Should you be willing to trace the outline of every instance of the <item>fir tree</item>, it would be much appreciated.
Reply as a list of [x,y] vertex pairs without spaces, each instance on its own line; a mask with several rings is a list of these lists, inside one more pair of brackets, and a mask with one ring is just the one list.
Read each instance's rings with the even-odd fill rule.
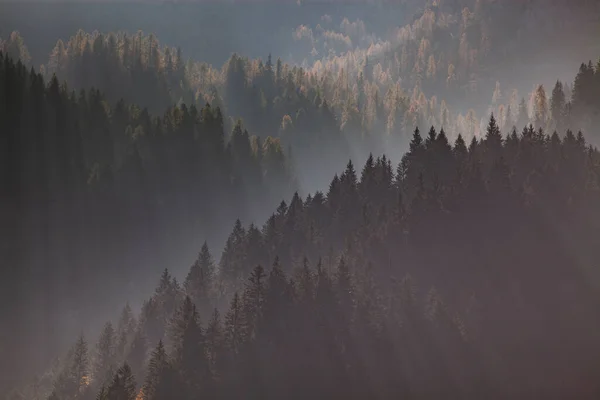
[[135,400],[136,396],[136,384],[130,368],[126,363],[118,369],[107,389],[106,398],[108,400]]
[[184,283],[184,287],[187,295],[189,296],[193,303],[199,307],[200,313],[207,316],[207,310],[210,309],[214,278],[215,269],[213,261],[206,242],[205,242],[195,263],[192,265]]
[[171,366],[165,349],[162,341],[159,341],[155,349],[152,353],[148,365],[148,371],[142,391],[145,400],[165,400],[170,399],[176,389],[172,367]]
[[111,323],[106,323],[98,341],[94,370],[94,378],[100,385],[110,380],[114,372],[115,364],[116,334]]

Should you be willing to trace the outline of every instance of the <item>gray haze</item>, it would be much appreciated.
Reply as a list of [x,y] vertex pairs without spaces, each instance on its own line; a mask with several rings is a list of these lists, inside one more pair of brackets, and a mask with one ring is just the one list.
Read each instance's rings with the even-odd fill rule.
[[[426,78],[427,61],[411,54],[424,68],[422,73],[402,65],[402,47],[419,50],[421,36],[428,39],[423,51],[445,67],[448,58],[461,57],[457,35],[464,29],[458,21],[460,5],[474,7],[475,1],[427,2],[441,4],[438,13],[449,15],[447,22],[436,19],[434,23],[447,26],[429,35],[422,1],[404,1],[395,6],[385,1],[367,5],[341,2],[232,3],[164,4],[81,2],[48,2],[0,2],[0,38],[8,40],[14,30],[19,32],[30,54],[29,66],[45,71],[48,81],[54,72],[76,89],[89,89],[73,78],[75,67],[61,69],[53,64],[52,52],[60,38],[65,44],[81,29],[95,39],[94,33],[126,32],[132,37],[139,31],[156,36],[161,46],[180,47],[184,55],[189,86],[174,98],[163,99],[165,104],[186,103],[224,105],[224,130],[227,141],[239,117],[248,132],[264,141],[268,137],[278,138],[293,176],[289,181],[264,181],[273,192],[259,199],[249,195],[243,213],[236,204],[225,210],[215,208],[208,218],[187,224],[190,217],[183,208],[161,217],[182,222],[168,225],[169,233],[160,237],[160,250],[140,236],[130,239],[109,259],[119,259],[131,269],[107,278],[102,295],[68,311],[58,310],[50,347],[44,353],[32,344],[30,358],[40,362],[27,371],[46,372],[49,360],[62,353],[81,330],[92,337],[107,319],[115,319],[126,301],[137,311],[153,292],[164,267],[182,282],[205,240],[217,262],[237,217],[247,226],[254,222],[260,229],[282,200],[289,202],[296,191],[303,197],[320,190],[326,192],[334,174],[340,174],[350,159],[360,167],[372,152],[376,157],[386,153],[395,168],[403,158],[416,120],[424,138],[430,126],[443,127],[452,143],[460,132],[468,142],[473,136],[481,138],[490,112],[497,114],[499,105],[509,104],[512,90],[527,101],[537,85],[543,84],[549,101],[556,80],[572,85],[580,64],[599,57],[598,5],[593,2],[554,1],[551,7],[542,1],[532,1],[528,13],[516,15],[502,14],[494,21],[491,54],[479,57],[480,66],[467,61],[456,89],[446,84],[448,71],[439,72],[437,78]],[[241,56],[245,76],[257,90],[263,85],[255,72],[258,58],[265,64],[268,54],[293,68],[301,66],[316,78],[313,83],[307,78],[293,90],[306,96],[282,106],[256,112],[253,107],[261,96],[249,89],[246,97],[232,95],[232,70],[232,53]],[[357,77],[364,72],[373,94],[384,100],[381,111],[373,106],[375,117],[366,122],[355,120],[346,99],[357,99],[356,110],[367,109],[370,95],[358,94]],[[331,103],[334,125],[329,127],[314,121],[322,103],[316,104],[312,84],[325,76],[334,84],[320,84],[318,97]],[[112,95],[112,105],[120,98],[150,108],[153,115],[163,115],[163,104],[142,104],[146,94],[130,93],[131,98],[109,87],[97,88]],[[16,374],[0,381],[0,386],[11,387],[17,379],[27,379],[25,363],[15,370]],[[308,143],[307,135],[339,135],[337,141]],[[494,105],[492,100],[497,81],[505,95]],[[547,21],[567,19],[562,13],[573,16],[559,29]],[[448,120],[445,125],[439,109],[443,100],[448,107]],[[475,114],[471,135],[466,130],[469,109]],[[505,135],[517,121],[513,118],[502,127]],[[92,258],[104,251],[97,249],[81,258]],[[407,118],[413,106],[419,105],[412,121]],[[136,277],[125,285],[119,283],[123,276]],[[469,82],[477,82],[476,90],[463,89]],[[32,317],[28,327],[37,328],[38,321]],[[186,194],[186,182],[175,188]],[[283,128],[286,115],[293,123]],[[285,96],[273,89],[273,98]],[[219,197],[214,203],[231,201]],[[203,195],[210,196],[211,187]]]

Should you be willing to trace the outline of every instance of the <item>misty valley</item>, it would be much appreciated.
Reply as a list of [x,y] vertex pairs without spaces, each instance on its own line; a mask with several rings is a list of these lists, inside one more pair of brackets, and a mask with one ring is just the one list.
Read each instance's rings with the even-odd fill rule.
[[78,0],[0,1],[0,398],[9,400],[380,399],[596,399],[600,397],[600,109],[600,2],[594,1],[417,0],[348,2],[342,0],[266,1],[114,2]]

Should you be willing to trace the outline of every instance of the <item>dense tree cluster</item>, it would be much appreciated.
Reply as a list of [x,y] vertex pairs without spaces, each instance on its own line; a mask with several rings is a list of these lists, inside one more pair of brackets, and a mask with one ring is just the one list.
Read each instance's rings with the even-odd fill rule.
[[[547,94],[543,85],[537,85],[535,90],[531,92],[528,101],[523,98],[518,103],[518,91],[513,91],[510,96],[503,96],[499,82],[496,86],[490,110],[497,113],[499,126],[509,128],[516,124],[522,125],[530,122],[536,127],[551,131],[554,130],[563,131],[569,127],[594,132],[594,128],[598,122],[598,116],[600,112],[600,104],[598,100],[600,93],[600,60],[595,67],[590,60],[588,63],[582,63],[572,85],[557,80],[551,93]],[[598,137],[594,135],[589,138],[594,144],[598,144]]]
[[[486,99],[487,91],[510,65],[518,68],[518,64],[544,51],[543,40],[550,40],[554,48],[568,45],[569,40],[578,39],[584,42],[594,28],[592,22],[599,10],[597,5],[590,1],[583,1],[573,5],[561,2],[548,3],[537,0],[505,3],[491,0],[437,0],[422,2],[420,9],[408,23],[401,25],[382,38],[367,34],[365,21],[358,19],[352,22],[345,20],[337,27],[329,21],[323,21],[315,27],[301,25],[295,32],[297,40],[309,43],[313,49],[311,56],[307,55],[314,69],[335,74],[344,72],[354,76],[363,71],[366,79],[380,86],[401,80],[404,87],[411,92],[414,87],[424,91],[427,96],[435,96],[457,103],[467,99],[471,105]],[[334,51],[338,43],[346,43],[346,50]]]
[[[29,46],[35,66],[46,62],[49,50],[56,42],[57,38],[67,39],[79,29],[91,31],[127,31],[133,35],[138,29],[155,33],[163,42],[181,46],[189,57],[217,65],[222,64],[235,52],[243,49],[243,53],[251,57],[264,56],[265,49],[284,56],[286,62],[301,63],[305,55],[291,33],[298,24],[314,24],[328,20],[334,24],[346,18],[352,20],[357,17],[366,19],[370,28],[374,28],[378,36],[386,33],[389,26],[407,23],[424,4],[422,0],[377,0],[366,3],[353,3],[333,1],[305,1],[285,0],[276,3],[216,2],[197,1],[170,3],[145,2],[127,3],[106,1],[69,3],[45,2],[38,5],[33,12],[27,3],[3,4],[0,16],[1,37],[13,30],[18,30],[29,39],[36,38]],[[225,26],[229,28],[227,34],[222,32]]]
[[[584,46],[583,40],[598,33],[594,18],[599,10],[594,1],[583,0],[573,5],[558,1],[548,5],[542,0],[506,3],[488,0],[432,0],[424,2],[406,1],[370,7],[369,13],[362,6],[346,7],[347,18],[336,14],[315,17],[314,13],[331,11],[331,7],[299,6],[293,12],[285,4],[274,22],[290,36],[285,41],[293,39],[284,49],[289,48],[291,60],[299,64],[304,60],[306,76],[315,73],[333,83],[342,75],[350,76],[350,89],[356,81],[360,92],[359,76],[378,89],[380,98],[399,82],[411,100],[416,101],[424,91],[426,98],[437,97],[439,104],[444,98],[451,108],[458,110],[463,99],[468,99],[470,104],[487,103],[487,96],[497,80],[515,79],[504,73],[508,66],[527,65],[529,59],[548,50],[542,41],[551,42],[554,49],[561,46],[568,50],[568,44],[575,38]],[[164,79],[156,83],[148,80],[158,71],[173,85],[174,101],[182,98],[189,104],[189,94],[185,78],[191,83],[198,74],[184,74],[175,61],[180,61],[181,51],[160,49],[154,36],[144,38],[138,33],[113,35],[87,34],[80,32],[66,44],[59,41],[47,66],[55,69],[58,60],[85,54],[86,42],[90,45],[85,60],[102,59],[100,64],[123,76],[123,67],[142,72],[132,79],[137,82],[151,82],[145,87],[136,86],[142,93],[156,87],[164,94]],[[195,43],[184,46],[186,52],[201,60],[211,59],[208,51],[198,52],[205,44]],[[174,42],[169,32],[176,29],[170,23],[167,32],[160,23],[153,31],[172,43],[190,43],[179,36]],[[395,13],[398,27],[385,30],[377,22],[388,18]],[[150,7],[145,13],[181,14],[185,8],[159,11]],[[284,51],[269,40],[264,40],[265,47],[284,56]],[[237,15],[227,15],[233,27],[244,25]],[[259,7],[267,20],[277,7]],[[203,12],[220,18],[218,7],[208,8]],[[169,73],[169,59],[173,60],[180,75]],[[207,15],[201,15],[206,30],[210,32],[215,21],[204,21]],[[286,25],[304,16],[306,25]],[[81,72],[72,72],[73,81],[81,82]],[[92,76],[91,80],[106,81],[101,69],[99,76]],[[190,27],[190,37],[197,38],[197,27]],[[106,92],[119,91],[121,87],[101,89]],[[252,50],[252,57],[268,52]],[[133,85],[121,78],[116,79],[128,87]],[[52,36],[66,38],[72,31]],[[517,73],[526,75],[529,68],[525,67]],[[86,72],[99,72],[93,67],[86,67]],[[219,47],[222,38],[218,37],[213,47]],[[105,26],[101,18],[93,26]],[[32,47],[40,48],[37,37]],[[141,95],[132,102],[140,105]],[[237,4],[242,15],[246,9]],[[73,67],[80,62],[66,62]],[[106,44],[96,47],[103,39]],[[48,48],[44,48],[43,55],[48,54]],[[253,12],[247,18],[257,17]],[[120,10],[129,14],[132,10]],[[360,15],[364,19],[352,19]],[[287,15],[296,12],[297,16]]]
[[573,94],[571,102],[566,105],[565,111],[562,110],[560,101],[552,103],[552,112],[554,117],[555,110],[562,111],[569,119],[566,121],[577,125],[584,129],[593,129],[600,120],[600,58],[594,67],[591,61],[586,64],[582,63],[574,81],[573,88]]
[[44,69],[48,80],[54,74],[61,80],[67,80],[70,86],[77,90],[94,87],[101,89],[109,101],[115,102],[122,98],[134,103],[147,107],[151,111],[161,113],[167,108],[179,102],[193,104],[193,95],[185,81],[185,67],[180,48],[174,49],[168,47],[162,48],[154,35],[145,36],[141,31],[131,37],[126,34],[112,34],[104,35],[100,33],[86,34],[81,30],[66,43],[59,39],[52,51],[48,62]]
[[[597,372],[600,344],[595,333],[600,326],[595,283],[599,276],[594,264],[600,255],[595,244],[600,215],[600,152],[587,145],[582,135],[569,131],[562,137],[529,127],[503,137],[492,115],[484,139],[466,144],[460,136],[452,146],[443,132],[432,128],[424,138],[416,128],[409,150],[395,170],[386,156],[368,159],[359,175],[351,162],[340,176],[335,176],[326,195],[319,191],[303,200],[296,193],[288,206],[284,201],[261,229],[236,222],[217,268],[206,243],[182,285],[165,269],[153,297],[144,304],[136,324],[128,307],[123,312],[117,333],[109,322],[99,337],[93,373],[79,365],[86,347],[81,337],[64,362],[53,387],[55,399],[88,398],[98,391],[104,399],[136,398],[236,398],[240,396],[262,398],[294,397],[406,398],[528,398],[532,395],[560,398],[576,391],[583,399],[598,396]],[[135,387],[131,370],[139,381]]]
[[[397,282],[395,292],[383,293],[371,281],[355,282],[342,258],[338,265],[331,273],[321,262],[315,269],[306,264],[298,273],[298,279],[289,279],[277,259],[268,273],[259,265],[252,272],[241,295],[235,294],[224,316],[215,311],[203,325],[191,297],[183,298],[165,326],[164,336],[156,341],[153,350],[148,350],[147,373],[136,387],[127,355],[113,352],[113,364],[105,370],[116,369],[112,378],[98,371],[90,381],[84,379],[81,384],[65,389],[62,376],[74,368],[71,361],[65,363],[65,372],[55,383],[50,399],[80,399],[93,398],[93,387],[101,399],[150,399],[237,398],[241,396],[255,398],[276,398],[283,396],[300,399],[343,395],[351,398],[430,395],[434,396],[447,390],[456,390],[472,378],[466,371],[448,374],[439,357],[457,367],[466,367],[473,356],[468,342],[456,319],[433,290],[428,296],[426,313],[409,276]],[[438,340],[443,349],[429,351],[427,343],[418,339],[422,335]],[[471,388],[459,393],[483,393],[480,382],[470,381]],[[101,346],[106,340],[108,324],[100,338],[98,355],[104,354]],[[85,342],[78,342],[73,349],[76,353]],[[143,313],[140,329],[145,325]]]
[[[514,85],[513,78],[502,74],[505,59],[515,60],[526,54],[534,54],[540,38],[555,37],[555,31],[540,25],[540,21],[570,14],[572,20],[579,21],[596,12],[594,5],[582,2],[565,10],[564,4],[541,5],[534,1],[506,4],[485,0],[427,1],[409,23],[398,28],[384,40],[371,33],[365,21],[344,19],[338,26],[325,14],[316,28],[302,25],[293,33],[298,43],[308,42],[316,55],[301,67],[273,60],[250,59],[234,54],[220,69],[202,62],[184,61],[180,49],[162,48],[154,35],[114,33],[105,34],[79,32],[66,43],[58,41],[45,68],[48,78],[53,71],[75,88],[98,87],[113,102],[121,97],[160,113],[169,105],[183,101],[201,107],[207,102],[223,111],[226,130],[232,129],[237,118],[242,118],[251,131],[269,135],[280,135],[284,148],[293,147],[301,185],[309,187],[313,174],[310,161],[316,157],[327,160],[326,176],[349,155],[361,161],[371,152],[379,154],[385,151],[392,157],[407,145],[414,126],[442,126],[453,141],[460,132],[467,140],[484,134],[487,116],[493,111],[497,116],[500,127],[505,130],[531,122],[548,130],[574,127],[549,113],[550,99],[540,87],[529,95],[505,87],[500,91],[499,80]],[[495,87],[490,109],[486,109],[494,83]],[[344,51],[336,50],[336,43],[347,43]],[[407,10],[417,10],[416,4],[404,4]],[[565,86],[565,102],[570,102],[570,92]],[[301,60],[303,50],[293,48]],[[552,119],[558,125],[545,126]],[[579,30],[588,25],[578,22]],[[469,102],[472,108],[465,107],[464,100]],[[576,126],[588,130],[589,126]]]
[[[481,37],[481,46],[486,46],[486,15],[499,13],[495,6],[481,1],[474,5],[475,13],[463,8],[461,18],[446,14],[457,10],[451,6],[429,5],[418,20],[400,30],[397,55],[380,57],[372,52],[349,52],[346,56],[317,61],[311,68],[293,66],[268,57],[266,61],[233,55],[220,69],[202,62],[183,61],[180,49],[161,48],[154,36],[115,34],[86,34],[81,31],[66,44],[58,42],[45,69],[47,73],[56,72],[76,88],[96,85],[115,101],[121,97],[159,112],[172,103],[183,101],[201,107],[207,102],[223,111],[226,130],[232,129],[239,116],[252,131],[279,136],[285,148],[292,146],[300,182],[307,186],[312,174],[310,161],[316,157],[326,160],[325,171],[332,172],[348,154],[357,159],[365,159],[369,152],[381,153],[387,149],[400,149],[407,145],[414,126],[435,126],[444,128],[449,138],[454,140],[460,132],[467,140],[484,135],[486,120],[479,115],[495,112],[502,130],[533,123],[535,127],[562,131],[570,126],[571,89],[567,85],[555,88],[550,98],[541,84],[529,95],[521,96],[517,90],[501,90],[497,81],[489,108],[459,112],[461,93],[476,91],[478,100],[487,97],[487,83],[477,90],[477,74],[486,68],[479,64],[494,65],[494,56],[501,52],[498,48],[466,50],[471,56],[460,56],[460,45],[456,44],[457,54],[451,57],[445,53],[454,48],[451,43],[439,42],[440,37],[467,38],[474,43]],[[350,23],[346,19],[341,26],[351,32],[364,30],[359,22]],[[449,77],[441,79],[434,71],[449,69]],[[428,74],[415,73],[425,68],[426,58]],[[509,16],[517,11],[511,9],[502,11]],[[455,64],[467,72],[457,72]],[[576,128],[589,129],[590,123]],[[409,64],[405,68],[394,63]],[[482,60],[473,61],[474,54]],[[584,120],[580,112],[577,121]],[[594,67],[586,66],[593,74]],[[578,96],[582,90],[572,91]]]
[[97,89],[72,93],[54,77],[47,85],[43,77],[4,56],[0,56],[0,190],[3,245],[1,251],[5,266],[2,284],[3,305],[2,324],[15,317],[12,305],[21,304],[24,312],[16,314],[21,320],[10,337],[27,340],[25,331],[49,341],[56,339],[43,329],[30,329],[39,324],[49,327],[60,321],[66,327],[80,317],[80,312],[103,297],[108,311],[113,306],[101,287],[109,285],[117,292],[143,290],[144,281],[136,276],[143,266],[145,271],[161,271],[173,251],[184,255],[209,235],[216,241],[226,234],[221,225],[237,218],[255,218],[293,192],[290,170],[278,139],[268,138],[264,141],[252,136],[238,123],[226,138],[221,111],[208,105],[203,108],[181,106],[168,109],[161,117],[152,117],[147,110],[120,101],[111,107]]
[[22,37],[17,31],[13,31],[10,35],[5,41],[0,38],[0,50],[5,54],[14,60],[20,60],[26,64],[30,63],[31,57]]
[[[33,374],[69,344],[82,325],[89,325],[71,349],[13,398],[65,400],[284,398],[566,398],[598,398],[600,363],[598,273],[600,221],[600,154],[595,148],[600,120],[600,64],[583,63],[572,84],[557,81],[550,94],[541,84],[525,95],[503,86],[505,59],[524,60],[541,38],[569,41],[562,31],[583,32],[600,9],[590,0],[569,7],[532,0],[511,3],[488,0],[401,1],[414,17],[385,36],[365,20],[321,16],[317,26],[301,25],[289,32],[302,50],[291,57],[304,59],[303,64],[233,55],[220,67],[184,58],[181,49],[160,45],[155,35],[77,31],[68,41],[59,40],[38,73],[31,67],[31,55],[17,31],[0,41],[0,229],[1,233],[0,325],[12,328],[0,331],[0,390],[25,374]],[[127,304],[118,320],[97,328],[125,299],[147,298],[155,275],[164,269],[157,287],[136,315]],[[183,280],[174,277],[187,264],[205,241]],[[562,14],[560,29],[539,22]],[[479,106],[465,108],[465,99]],[[355,160],[366,160],[360,171]]]

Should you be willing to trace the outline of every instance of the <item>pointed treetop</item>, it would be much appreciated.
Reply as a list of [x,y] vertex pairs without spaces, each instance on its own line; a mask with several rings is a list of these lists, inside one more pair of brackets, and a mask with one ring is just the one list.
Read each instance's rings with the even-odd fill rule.
[[418,127],[416,127],[414,131],[412,139],[410,143],[410,153],[414,153],[419,149],[421,148],[423,141]]
[[473,136],[469,146],[469,153],[474,154],[474,153],[476,150],[479,143],[478,142],[477,138],[474,136]]
[[462,136],[463,135],[459,133],[454,145],[454,148],[455,152],[466,153],[467,150],[465,141],[464,140]]
[[448,146],[449,144],[448,139],[443,128],[440,131],[439,135],[437,137],[436,142],[440,144],[444,147]]
[[430,131],[429,129],[427,141],[429,144],[434,143],[437,137],[437,133],[435,127],[433,126],[431,126]]
[[288,208],[286,203],[283,199],[277,209],[277,214],[280,216],[282,216],[286,214]]
[[341,182],[345,184],[350,186],[350,188],[355,188],[357,183],[357,177],[356,172],[353,165],[352,160],[349,160],[345,170],[341,178]]

